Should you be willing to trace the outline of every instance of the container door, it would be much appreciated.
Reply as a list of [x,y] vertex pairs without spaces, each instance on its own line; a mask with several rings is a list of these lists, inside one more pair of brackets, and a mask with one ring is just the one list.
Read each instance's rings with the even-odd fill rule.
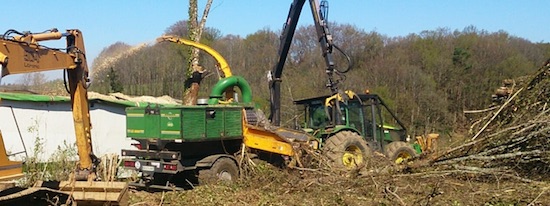
[[182,137],[181,130],[181,109],[177,108],[173,108],[175,109],[163,109],[161,110],[160,119],[160,138],[163,139],[179,139]]
[[160,134],[159,128],[159,124],[160,116],[158,110],[151,110],[151,108],[140,108],[134,107],[136,108],[126,108],[126,127],[127,137],[140,138],[157,138]]
[[224,131],[224,113],[222,109],[220,108],[206,108],[205,112],[206,124],[206,135],[207,139],[218,139],[224,136],[225,136]]
[[184,108],[182,111],[182,117],[181,121],[182,135],[184,141],[197,141],[202,140],[206,138],[205,112],[204,108]]

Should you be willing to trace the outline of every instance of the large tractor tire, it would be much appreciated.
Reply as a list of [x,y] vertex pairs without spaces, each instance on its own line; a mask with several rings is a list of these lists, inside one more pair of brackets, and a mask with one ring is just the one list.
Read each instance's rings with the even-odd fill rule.
[[388,144],[385,148],[385,153],[389,160],[395,163],[396,164],[401,164],[407,161],[408,160],[413,158],[417,155],[413,147],[405,142],[401,141],[396,141]]
[[214,162],[211,168],[207,169],[201,170],[199,172],[198,180],[201,185],[213,183],[219,181],[233,181],[237,179],[239,174],[239,169],[235,161],[231,159],[226,157],[222,157]]
[[344,167],[348,169],[352,169],[358,166],[365,164],[370,157],[372,153],[371,149],[368,147],[367,143],[361,136],[356,133],[348,131],[342,131],[328,138],[325,143],[323,149],[324,154],[333,162],[335,166]]

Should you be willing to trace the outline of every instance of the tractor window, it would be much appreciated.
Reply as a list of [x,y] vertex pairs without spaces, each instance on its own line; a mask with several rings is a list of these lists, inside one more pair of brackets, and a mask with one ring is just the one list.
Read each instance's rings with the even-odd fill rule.
[[406,138],[406,133],[404,129],[398,121],[391,113],[388,109],[388,108],[384,106],[385,107],[381,107],[381,114],[384,119],[383,123],[383,127],[385,134],[385,140],[388,141],[404,141]]
[[324,127],[328,125],[329,121],[329,119],[327,115],[323,105],[319,104],[320,105],[310,105],[308,109],[310,124],[309,126],[314,129],[316,129]]
[[384,127],[390,128],[396,130],[403,130],[403,129],[400,124],[397,120],[392,114],[386,106],[381,105],[379,106],[380,112],[382,114],[380,114],[383,119],[383,122],[381,122]]
[[378,103],[372,99],[367,99],[364,103],[363,107],[365,126],[365,137],[370,140],[377,139],[377,142],[383,135],[383,130],[382,132],[381,127],[383,124],[382,119],[380,113],[380,109]]
[[354,128],[358,130],[361,134],[365,134],[364,127],[364,116],[361,105],[359,103],[351,102],[350,102],[347,108],[348,108],[348,120],[349,126]]
[[371,98],[364,101],[365,124],[366,136],[373,138],[376,138],[377,141],[382,140],[390,141],[401,140],[405,139],[405,131],[398,120],[396,119],[384,104],[380,103],[381,100],[375,98]]

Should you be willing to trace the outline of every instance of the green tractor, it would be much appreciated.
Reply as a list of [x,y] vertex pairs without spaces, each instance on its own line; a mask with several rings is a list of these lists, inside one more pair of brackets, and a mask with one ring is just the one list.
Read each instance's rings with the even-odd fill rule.
[[[336,95],[332,96],[324,96],[296,101],[294,103],[297,105],[303,106],[305,117],[302,129],[315,137],[320,143],[323,152],[332,160],[339,165],[349,168],[365,163],[366,159],[371,155],[373,150],[381,152],[385,155],[392,161],[398,164],[414,157],[421,152],[419,145],[407,143],[409,139],[406,129],[401,122],[387,106],[379,96],[375,94],[354,94],[351,92],[347,92],[345,99],[338,99]],[[334,101],[340,101],[340,104],[334,104]]]
[[[380,151],[393,161],[400,163],[417,155],[421,149],[416,150],[407,141],[406,129],[378,96],[373,94],[363,94],[357,95],[352,92],[343,92],[338,88],[338,84],[345,79],[344,74],[352,68],[353,64],[350,57],[342,49],[335,45],[328,24],[328,1],[309,0],[318,39],[326,67],[325,72],[329,78],[325,86],[330,89],[331,95],[297,101],[294,103],[305,106],[305,124],[302,129],[314,136],[318,141],[325,154],[337,164],[350,168],[363,163],[372,154],[372,150]],[[277,62],[268,75],[270,94],[270,123],[275,126],[280,126],[281,118],[281,89],[282,75],[301,11],[306,0],[294,0],[290,8],[289,13],[281,34]],[[347,67],[339,67],[335,64],[347,61]],[[342,55],[333,55],[333,51],[338,51]]]

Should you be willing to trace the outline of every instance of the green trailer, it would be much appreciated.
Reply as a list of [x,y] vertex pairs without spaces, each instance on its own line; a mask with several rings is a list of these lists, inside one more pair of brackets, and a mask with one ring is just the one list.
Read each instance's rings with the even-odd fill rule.
[[162,107],[159,105],[151,105],[144,108],[135,107],[126,109],[127,136],[136,139],[146,139],[156,138],[161,141],[170,140],[177,140],[183,142],[212,141],[234,139],[238,139],[242,138],[242,113],[243,107],[218,105],[210,106],[188,106]]
[[166,190],[166,183],[169,182],[179,186],[198,183],[220,178],[225,179],[231,179],[236,177],[239,171],[233,154],[237,153],[241,149],[243,134],[243,114],[246,108],[244,106],[224,105],[167,106],[152,104],[145,107],[132,107],[126,109],[127,137],[131,138],[136,141],[137,150],[122,150],[122,156],[131,157],[124,160],[124,167],[141,172],[141,181],[131,184],[138,187],[161,188]]

